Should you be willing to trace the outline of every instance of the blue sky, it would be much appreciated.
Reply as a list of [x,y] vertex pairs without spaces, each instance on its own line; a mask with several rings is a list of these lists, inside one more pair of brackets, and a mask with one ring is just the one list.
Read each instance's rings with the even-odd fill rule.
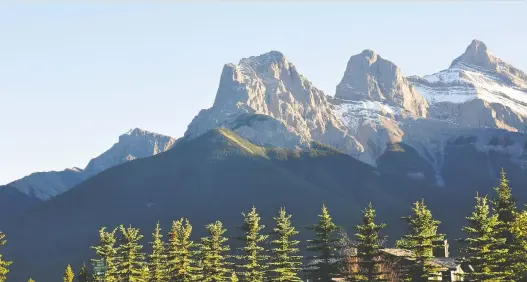
[[177,137],[183,134],[188,124],[200,109],[209,107],[213,102],[223,64],[237,61],[241,58],[274,50],[282,51],[313,84],[331,96],[344,71],[348,58],[364,49],[372,49],[382,56],[396,63],[406,75],[432,73],[445,68],[476,38],[485,42],[493,53],[527,72],[527,2],[427,3],[297,3],[293,4],[187,3],[166,2],[134,3],[95,1],[91,4],[76,2],[25,2],[1,1],[0,10],[0,185],[37,171],[59,170],[72,166],[84,167],[90,159],[103,152],[116,142],[119,135],[135,127]]

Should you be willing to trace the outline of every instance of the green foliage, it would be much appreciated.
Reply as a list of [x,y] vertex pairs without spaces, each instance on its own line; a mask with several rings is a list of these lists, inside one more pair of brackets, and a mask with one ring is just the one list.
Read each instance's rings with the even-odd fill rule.
[[340,240],[337,236],[337,232],[340,228],[334,224],[330,215],[325,205],[323,205],[321,209],[321,213],[318,217],[318,222],[313,226],[307,228],[315,232],[315,238],[307,241],[307,250],[317,254],[309,258],[314,261],[313,269],[308,270],[310,278],[316,281],[332,281],[331,279],[339,274],[338,255],[339,242]]
[[152,246],[152,252],[149,257],[148,269],[150,274],[149,277],[149,282],[165,282],[168,280],[167,257],[165,253],[165,244],[162,240],[163,235],[161,233],[160,223],[158,222],[152,234],[153,241],[151,242]]
[[89,276],[88,269],[85,263],[83,261],[83,264],[80,269],[79,273],[77,275],[77,281],[80,282],[88,282],[89,280]]
[[195,258],[195,251],[192,249],[195,247],[195,243],[191,239],[192,227],[187,219],[180,218],[182,219],[173,222],[171,230],[169,233],[168,256],[168,263],[167,261],[169,276],[173,281],[184,282],[197,281],[197,270]]
[[291,223],[291,215],[287,214],[284,208],[281,208],[277,217],[274,217],[275,227],[272,231],[273,240],[271,242],[272,247],[271,252],[271,259],[269,264],[274,275],[271,276],[271,281],[286,281],[290,282],[299,281],[303,281],[299,278],[298,273],[300,270],[301,261],[302,257],[295,255],[300,250],[296,247],[300,242],[291,238],[299,233],[297,232]]
[[30,277],[28,280],[28,282],[35,282],[35,280],[34,280]]
[[468,245],[460,250],[468,255],[466,262],[470,264],[474,269],[474,273],[469,273],[467,277],[475,281],[496,281],[502,279],[503,273],[499,266],[501,257],[503,259],[503,250],[497,250],[497,246],[504,243],[505,238],[499,238],[498,221],[498,214],[491,215],[487,197],[482,197],[476,196],[476,204],[471,216],[467,217],[468,225],[462,229],[468,236],[460,241]]
[[366,209],[362,212],[362,223],[355,226],[356,234],[355,233],[356,241],[355,246],[357,250],[357,257],[359,261],[359,270],[358,275],[353,278],[357,281],[386,281],[383,278],[383,272],[379,269],[382,263],[381,252],[382,245],[386,238],[386,237],[380,236],[380,231],[386,227],[385,223],[377,224],[375,222],[376,213],[371,203],[370,203]]
[[119,228],[122,236],[121,241],[121,245],[119,249],[119,261],[118,265],[119,281],[126,282],[144,282],[144,268],[146,267],[145,258],[145,254],[141,252],[143,246],[138,243],[143,237],[140,233],[139,229],[130,227],[126,228],[122,224]]
[[265,243],[269,236],[261,234],[261,231],[266,227],[260,224],[260,218],[254,206],[248,214],[242,214],[244,218],[244,222],[241,228],[244,233],[244,237],[237,238],[244,243],[244,246],[238,249],[243,254],[237,257],[241,262],[237,265],[244,270],[240,273],[242,276],[244,281],[259,282],[263,281],[266,267],[266,263],[269,257],[264,255],[265,249],[262,245]]
[[523,211],[516,214],[515,220],[511,223],[512,243],[513,248],[509,254],[511,263],[510,267],[512,271],[513,275],[513,280],[518,281],[527,281],[527,211]]
[[66,282],[73,282],[74,277],[74,273],[70,265],[68,265],[64,272],[63,277],[63,281]]
[[110,232],[106,232],[106,227],[104,227],[99,230],[100,241],[99,245],[92,247],[96,254],[99,258],[94,260],[96,262],[98,261],[104,263],[106,270],[103,277],[94,277],[97,279],[102,280],[106,282],[114,282],[118,281],[117,263],[117,248],[115,247],[116,241],[115,235],[116,229],[115,229]]
[[430,210],[425,206],[424,201],[414,203],[411,215],[401,218],[409,225],[408,233],[404,235],[402,239],[397,242],[397,247],[406,249],[414,252],[411,258],[415,263],[402,270],[405,281],[428,281],[428,278],[436,275],[439,269],[431,260],[433,256],[434,241],[444,239],[443,235],[436,233],[440,222],[434,219]]
[[230,264],[227,260],[227,254],[230,250],[230,248],[227,244],[228,239],[223,235],[227,230],[223,228],[223,224],[219,221],[206,226],[208,236],[201,239],[200,250],[200,254],[202,262],[202,274],[201,281],[208,282],[215,282],[227,280],[227,274],[230,270],[227,268]]
[[[237,277],[236,272],[233,271],[230,279],[231,282],[238,282],[239,280]],[[249,279],[248,281],[250,281]]]
[[[0,282],[5,282],[6,280],[6,275],[9,271],[8,267],[12,264],[12,262],[3,260],[2,255],[1,253],[0,255]],[[6,242],[4,233],[0,232],[0,246],[4,245]]]

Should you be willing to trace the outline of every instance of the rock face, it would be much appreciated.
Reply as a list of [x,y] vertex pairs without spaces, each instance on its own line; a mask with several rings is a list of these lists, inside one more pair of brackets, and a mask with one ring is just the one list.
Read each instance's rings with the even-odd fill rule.
[[[516,164],[522,164],[522,134],[512,138],[514,146],[488,146],[488,139],[499,138],[506,132],[525,131],[527,116],[527,81],[524,73],[492,55],[483,43],[475,40],[467,48],[464,54],[453,61],[450,68],[430,76],[420,77],[404,77],[400,68],[369,49],[350,57],[345,72],[333,97],[327,96],[311,84],[282,53],[274,51],[259,56],[242,59],[237,65],[229,64],[224,67],[215,102],[211,108],[200,112],[188,127],[185,138],[192,139],[215,127],[226,127],[254,143],[288,148],[309,147],[309,141],[314,140],[333,146],[367,163],[375,166],[393,144],[406,144],[423,163],[427,163],[433,173],[432,178],[436,185],[445,186],[443,153],[460,138],[465,138],[485,132],[487,138],[480,137],[468,145],[479,152],[504,154]],[[412,175],[426,175],[421,171],[407,171]],[[389,158],[382,158],[384,167]]]
[[61,171],[37,172],[15,181],[9,184],[23,194],[39,200],[46,200],[64,192],[90,177],[109,168],[134,159],[151,156],[167,150],[172,147],[176,140],[174,138],[150,132],[137,128],[119,136],[119,142],[115,144],[108,150],[101,155],[91,160],[85,169],[75,168],[68,169]]
[[230,64],[224,66],[216,98],[212,107],[199,113],[190,124],[184,138],[194,138],[215,127],[225,127],[231,129],[241,136],[261,145],[271,145],[288,148],[301,147],[308,147],[312,140],[330,144],[355,156],[364,149],[352,136],[347,134],[347,128],[343,125],[334,111],[334,107],[329,101],[327,96],[299,73],[294,65],[290,63],[284,55],[276,51],[272,51],[263,55],[241,59],[238,65]]
[[454,60],[449,68],[434,74],[422,77],[410,77],[409,79],[416,88],[427,100],[431,106],[430,111],[431,117],[454,123],[462,126],[500,128],[509,131],[524,131],[527,127],[527,75],[514,67],[491,54],[483,42],[474,39],[463,54]]

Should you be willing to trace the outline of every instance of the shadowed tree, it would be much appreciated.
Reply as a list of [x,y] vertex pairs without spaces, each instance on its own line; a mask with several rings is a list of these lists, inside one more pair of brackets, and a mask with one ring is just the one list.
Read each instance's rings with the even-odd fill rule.
[[243,270],[240,272],[243,281],[259,282],[263,281],[266,268],[266,263],[268,260],[268,256],[264,254],[266,249],[262,246],[269,236],[260,233],[266,227],[260,224],[260,218],[254,206],[248,214],[242,214],[244,218],[244,222],[241,228],[244,233],[242,237],[236,238],[243,242],[244,246],[238,249],[243,254],[236,257],[241,261],[237,264]]
[[307,241],[307,250],[317,254],[310,258],[314,263],[312,264],[313,268],[309,269],[309,277],[315,281],[329,282],[330,281],[339,274],[338,255],[339,242],[340,240],[337,235],[339,228],[334,224],[330,215],[325,205],[323,205],[321,209],[321,213],[318,217],[318,222],[313,226],[307,228],[315,232],[315,238]]
[[106,232],[106,227],[104,227],[99,230],[100,243],[96,246],[92,247],[96,254],[99,258],[92,261],[96,262],[102,262],[106,269],[103,277],[94,277],[97,279],[102,280],[106,282],[114,282],[118,281],[117,264],[117,249],[115,246],[116,240],[115,236],[116,228],[110,232]]
[[[12,262],[4,260],[1,253],[0,254],[0,282],[5,282],[6,280],[6,276],[9,271],[8,267],[12,264]],[[0,232],[0,246],[3,246],[5,243],[6,245],[5,235],[4,233]]]
[[291,282],[302,281],[298,274],[300,270],[301,261],[302,257],[296,255],[300,250],[296,247],[300,242],[291,238],[297,235],[298,233],[292,225],[290,220],[292,216],[287,214],[285,209],[281,208],[277,217],[274,217],[275,224],[275,228],[273,229],[271,234],[273,239],[271,242],[272,247],[271,252],[270,267],[273,274],[270,278],[271,281],[283,282],[286,281]]
[[482,197],[476,196],[476,204],[471,216],[467,217],[468,225],[462,229],[467,235],[467,237],[459,240],[467,245],[460,250],[467,255],[466,262],[474,268],[473,272],[467,274],[467,278],[471,281],[498,281],[503,278],[503,274],[500,268],[500,259],[504,255],[498,251],[495,247],[504,242],[506,238],[499,238],[498,219],[498,214],[491,215],[487,197]]
[[397,247],[406,249],[412,251],[413,254],[411,258],[416,262],[401,271],[405,281],[427,281],[431,278],[435,278],[439,270],[438,266],[432,263],[434,243],[435,240],[443,240],[444,236],[437,233],[437,231],[440,221],[434,219],[430,210],[425,206],[424,201],[419,202],[415,202],[410,215],[402,218],[408,225],[408,233],[404,235],[402,239],[396,242]]
[[356,234],[355,233],[356,241],[355,246],[357,250],[357,254],[359,269],[358,274],[354,280],[357,281],[368,281],[372,282],[381,281],[386,281],[383,277],[384,273],[380,270],[383,263],[381,253],[382,244],[386,239],[386,237],[380,235],[380,231],[386,227],[385,223],[377,224],[375,222],[375,218],[376,214],[371,202],[366,209],[362,213],[362,223],[355,226]]
[[83,263],[78,274],[77,275],[77,281],[80,282],[88,282],[89,280],[89,274],[88,269],[85,263],[83,261]]

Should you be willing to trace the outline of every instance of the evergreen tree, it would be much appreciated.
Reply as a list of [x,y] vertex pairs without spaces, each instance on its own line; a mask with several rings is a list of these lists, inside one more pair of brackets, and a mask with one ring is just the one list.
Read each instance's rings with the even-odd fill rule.
[[171,231],[169,233],[168,256],[168,266],[169,276],[172,280],[170,281],[186,282],[197,281],[197,271],[194,248],[195,244],[191,239],[192,227],[187,219],[180,218],[182,219],[173,222]]
[[88,282],[89,280],[89,276],[88,269],[85,263],[83,261],[83,265],[81,267],[79,272],[77,276],[77,281],[80,282]]
[[30,277],[28,280],[28,282],[35,282],[35,280],[34,280]]
[[120,282],[143,282],[143,272],[146,265],[145,260],[145,254],[141,252],[143,246],[138,243],[143,237],[140,233],[139,229],[130,227],[126,228],[121,225],[120,229],[122,237],[121,239],[122,243],[119,249],[119,263],[118,267]]
[[64,272],[63,277],[63,281],[66,282],[73,282],[74,277],[74,273],[70,265],[68,265]]
[[235,272],[233,270],[230,280],[232,282],[237,282],[239,281]]
[[[9,271],[8,267],[12,264],[12,262],[3,260],[2,255],[1,253],[0,255],[0,282],[5,282],[6,280],[6,276]],[[3,246],[6,242],[4,233],[0,232],[0,246]]]
[[512,277],[514,281],[527,281],[527,211],[523,211],[516,214],[515,219],[512,224],[511,227],[513,250],[509,255],[512,262],[510,268],[513,275]]
[[366,209],[362,212],[362,224],[355,226],[356,234],[356,242],[355,246],[357,250],[357,255],[359,266],[359,273],[354,279],[360,281],[368,281],[372,282],[377,281],[386,281],[383,278],[383,272],[379,269],[382,263],[381,254],[382,242],[387,238],[379,234],[382,229],[386,227],[385,223],[377,224],[375,222],[376,213],[371,203],[370,203]]
[[168,279],[167,261],[165,251],[165,245],[162,239],[163,235],[161,234],[161,230],[159,222],[158,222],[152,234],[153,238],[152,247],[152,252],[149,257],[149,265],[148,269],[150,274],[149,282],[166,282]]
[[106,232],[106,227],[104,227],[99,230],[100,241],[99,245],[92,247],[99,258],[94,260],[94,262],[100,262],[104,264],[105,270],[103,277],[98,277],[95,273],[95,278],[107,282],[114,282],[118,281],[117,264],[117,248],[115,247],[116,241],[115,235],[116,229],[115,229],[110,232]]
[[516,211],[516,201],[512,196],[512,192],[505,172],[502,168],[501,172],[499,185],[494,188],[496,195],[491,201],[494,214],[498,214],[498,224],[496,228],[498,229],[498,238],[503,238],[506,240],[501,240],[501,243],[495,246],[495,251],[500,254],[505,254],[500,260],[501,264],[500,265],[505,272],[504,280],[511,280],[513,274],[510,268],[513,262],[511,261],[512,257],[507,255],[508,252],[515,252],[510,248],[513,247],[512,236],[510,229],[515,217]]
[[299,233],[297,232],[291,223],[291,215],[287,214],[285,209],[281,208],[277,217],[274,217],[275,227],[271,232],[273,239],[271,242],[272,247],[271,252],[271,259],[269,264],[274,275],[273,274],[270,281],[277,282],[285,281],[289,282],[302,281],[297,274],[300,270],[301,261],[302,257],[295,255],[300,250],[296,247],[300,242],[291,238]]
[[475,269],[466,276],[472,281],[498,281],[502,279],[503,273],[499,266],[500,260],[503,256],[503,251],[496,250],[496,246],[503,243],[506,238],[498,239],[498,214],[491,215],[489,206],[487,201],[487,197],[482,197],[476,196],[476,206],[470,217],[466,217],[469,224],[462,229],[468,236],[460,241],[468,245],[460,250],[468,255],[466,261]]
[[206,226],[208,236],[201,239],[200,249],[200,253],[202,261],[202,281],[207,282],[218,282],[227,280],[227,274],[230,270],[226,267],[230,265],[227,261],[227,252],[231,249],[227,244],[228,239],[223,236],[226,231],[220,221],[215,222]]
[[409,226],[409,232],[403,236],[403,238],[397,242],[397,247],[409,250],[413,252],[412,259],[416,262],[409,267],[402,270],[405,281],[428,281],[429,278],[436,276],[439,270],[437,266],[430,261],[433,257],[434,240],[444,240],[443,235],[436,233],[440,222],[434,219],[430,210],[425,206],[424,201],[414,203],[411,215],[402,218]]
[[[264,280],[264,277],[268,256],[264,254],[265,248],[262,246],[269,236],[260,233],[266,227],[260,224],[260,217],[256,211],[255,207],[247,214],[242,213],[245,222],[241,228],[245,236],[237,238],[244,243],[244,246],[238,249],[243,253],[237,258],[242,261],[237,265],[244,270],[240,273],[242,275],[243,281],[260,282]],[[235,275],[234,271],[232,275]]]
[[333,222],[331,217],[325,205],[323,205],[321,209],[321,213],[318,217],[318,222],[313,226],[307,228],[315,232],[315,238],[307,241],[307,250],[317,254],[309,258],[314,261],[313,269],[309,270],[309,277],[315,281],[329,282],[330,281],[339,274],[338,255],[339,242],[340,240],[337,236],[337,232],[339,229]]

